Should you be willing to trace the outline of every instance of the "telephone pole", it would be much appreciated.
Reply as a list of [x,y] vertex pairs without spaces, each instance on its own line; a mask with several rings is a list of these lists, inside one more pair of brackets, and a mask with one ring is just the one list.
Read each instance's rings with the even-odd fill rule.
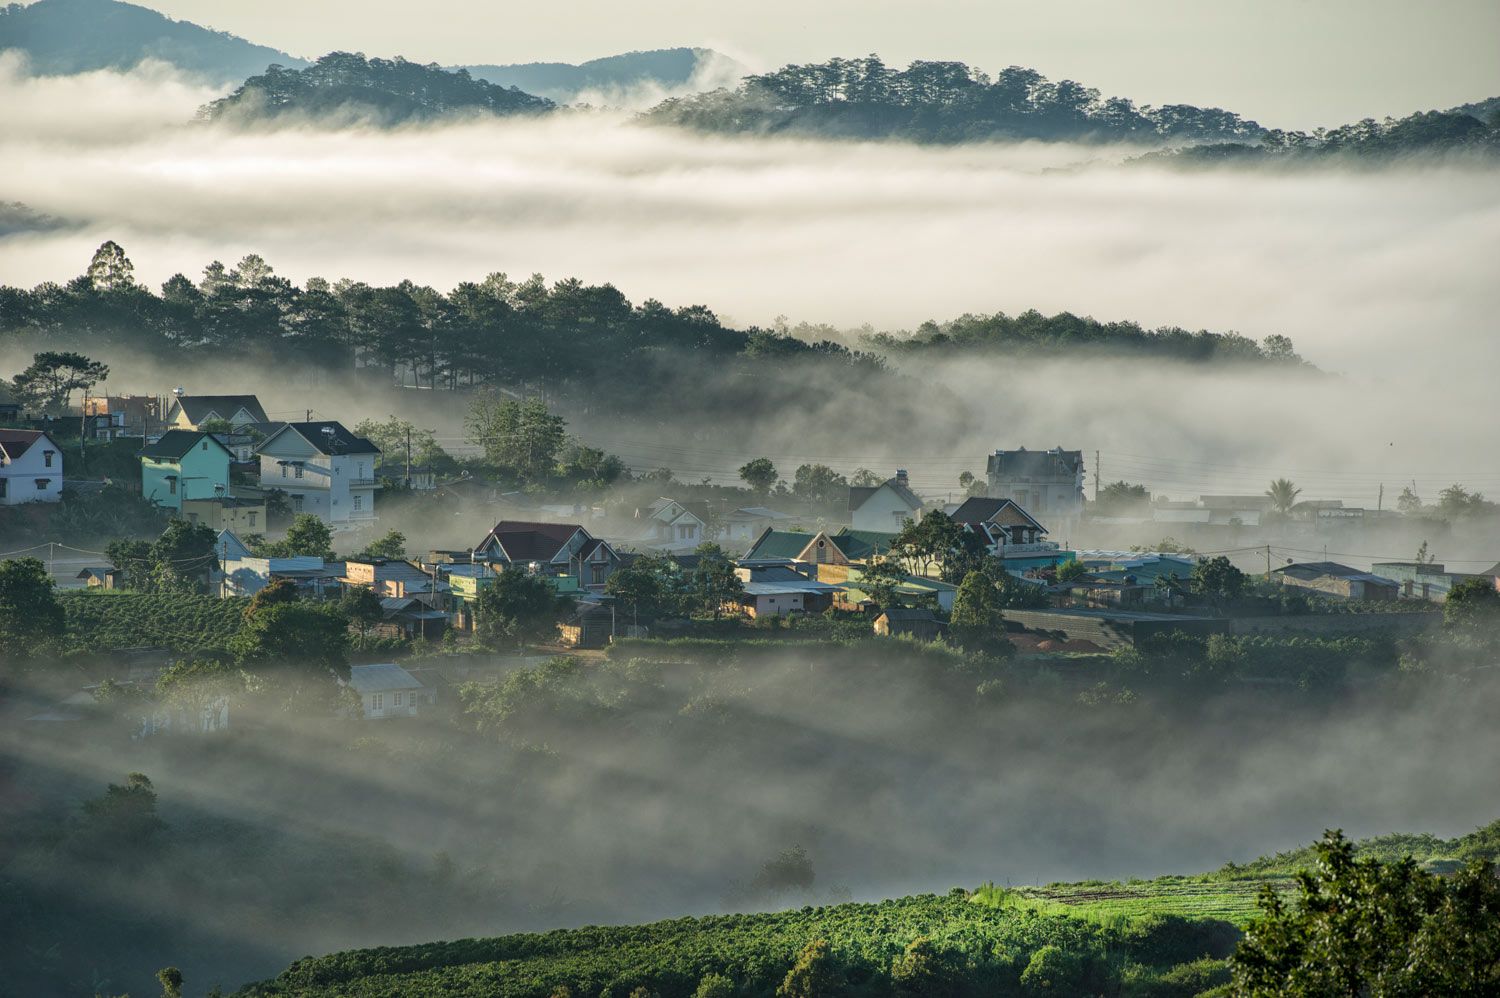
[[1268,543],[1266,546],[1266,579],[1268,583],[1271,579],[1272,570],[1271,565],[1271,547]]
[[408,426],[405,433],[405,471],[404,484],[409,489],[411,485],[411,431]]
[[1094,501],[1098,503],[1100,496],[1100,451],[1096,449],[1095,454],[1094,483]]
[[1380,483],[1377,503],[1377,512],[1383,511],[1383,483]]

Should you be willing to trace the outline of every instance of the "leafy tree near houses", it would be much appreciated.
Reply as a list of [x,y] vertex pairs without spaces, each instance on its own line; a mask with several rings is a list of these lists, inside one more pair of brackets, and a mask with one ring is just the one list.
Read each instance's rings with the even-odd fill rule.
[[335,605],[317,604],[299,600],[268,605],[247,616],[239,632],[230,643],[230,648],[242,666],[262,674],[300,675],[330,678],[346,666],[349,639],[347,621]]
[[356,557],[361,560],[383,559],[388,560],[399,560],[406,557],[406,535],[392,528],[383,535],[367,544],[364,549]]
[[157,795],[150,779],[142,773],[131,772],[123,785],[109,784],[103,796],[83,802],[83,809],[87,825],[103,839],[116,842],[139,842],[166,827],[157,815]]
[[465,428],[468,441],[482,448],[489,463],[514,474],[525,485],[539,485],[546,482],[553,472],[560,452],[566,441],[566,420],[550,412],[544,401],[537,398],[520,401],[502,398],[493,392],[476,396],[465,419]]
[[867,565],[858,581],[858,586],[866,592],[874,604],[883,609],[889,608],[898,604],[897,588],[905,582],[909,574],[900,563],[892,559],[883,559]]
[[1288,901],[1270,887],[1263,887],[1259,902],[1262,915],[1251,923],[1230,961],[1232,995],[1249,997],[1342,995],[1387,998],[1411,995],[1488,995],[1500,993],[1500,884],[1489,862],[1477,858],[1451,878],[1423,872],[1410,857],[1394,862],[1357,858],[1353,844],[1337,831],[1329,831],[1315,847],[1316,865],[1297,874],[1297,895]]
[[1421,513],[1425,507],[1422,499],[1411,486],[1405,486],[1396,500],[1396,507],[1399,512],[1406,515],[1413,515]]
[[1079,581],[1085,578],[1089,573],[1085,565],[1076,559],[1072,559],[1057,566],[1056,571],[1056,579],[1058,583]]
[[951,634],[965,648],[992,650],[1008,644],[1004,636],[1004,623],[995,583],[982,572],[975,571],[968,574],[961,583],[955,597],[950,619]]
[[447,458],[447,454],[438,443],[433,430],[418,426],[410,421],[392,415],[382,421],[367,419],[360,422],[353,429],[354,434],[369,440],[380,448],[387,465],[404,465],[408,441],[411,447],[411,458],[414,465],[429,465]]
[[806,502],[817,504],[831,504],[847,496],[848,480],[828,466],[821,464],[803,464],[795,470],[792,488],[793,495]]
[[739,476],[757,495],[768,496],[780,476],[772,461],[766,457],[758,457],[739,467]]
[[62,635],[65,628],[65,616],[63,608],[56,598],[55,585],[42,561],[32,558],[0,560],[0,665],[8,659],[18,663],[29,660]]
[[1139,509],[1150,502],[1150,494],[1145,485],[1129,483],[1121,480],[1102,486],[1095,498],[1095,505],[1097,510],[1108,515],[1122,515]]
[[351,586],[345,591],[338,604],[340,612],[347,618],[350,624],[358,629],[361,638],[367,637],[370,629],[384,619],[384,613],[380,598],[372,590],[363,586]]
[[959,993],[962,981],[960,975],[930,937],[920,936],[907,945],[902,955],[895,960],[889,972],[895,994],[912,998],[938,998]]
[[928,575],[932,567],[941,564],[964,545],[966,530],[941,510],[933,510],[926,513],[919,521],[907,520],[892,542],[891,553],[902,560],[913,574]]
[[1496,504],[1488,501],[1481,492],[1470,492],[1462,486],[1456,483],[1440,491],[1437,509],[1440,515],[1450,520],[1491,512],[1496,509]]
[[48,351],[35,354],[31,365],[15,376],[12,383],[17,396],[23,401],[50,411],[57,411],[66,407],[68,399],[75,390],[80,392],[80,459],[85,460],[88,417],[82,403],[93,386],[106,379],[110,368],[77,352],[63,351]]
[[1451,634],[1468,639],[1488,642],[1500,640],[1500,591],[1496,590],[1494,580],[1488,577],[1478,577],[1463,581],[1452,587],[1443,604],[1444,629]]
[[674,563],[664,556],[641,556],[630,564],[610,574],[605,586],[606,593],[614,597],[621,610],[632,622],[639,621],[651,622],[679,612],[683,601],[683,582],[681,574]]
[[575,440],[567,446],[560,457],[557,472],[565,480],[572,483],[575,489],[589,491],[603,491],[627,473],[622,460],[617,456]]
[[1272,481],[1264,494],[1271,500],[1273,508],[1276,512],[1286,515],[1292,510],[1301,491],[1292,481],[1284,478],[1279,478]]
[[734,564],[719,545],[709,542],[700,545],[695,552],[699,559],[693,571],[689,587],[690,598],[700,611],[710,613],[715,621],[720,620],[726,605],[737,603],[744,593],[743,582],[736,573]]
[[313,513],[300,513],[294,517],[283,540],[275,542],[258,541],[249,543],[255,556],[264,558],[307,557],[317,557],[327,561],[335,557],[332,546],[332,529]]
[[296,602],[300,599],[295,582],[291,579],[281,578],[272,581],[255,593],[246,607],[243,615],[248,618],[271,606]]
[[882,484],[882,479],[872,470],[862,467],[855,470],[848,480],[851,487],[874,487]]
[[182,972],[177,967],[169,966],[158,971],[156,976],[162,988],[162,998],[182,998],[182,990],[184,979]]
[[1189,587],[1191,592],[1210,601],[1214,606],[1222,608],[1223,604],[1240,596],[1246,588],[1247,579],[1244,573],[1233,565],[1226,556],[1220,555],[1197,563],[1190,574]]
[[498,575],[490,585],[481,589],[476,600],[476,635],[481,643],[492,648],[511,643],[519,645],[554,638],[569,602],[557,593],[546,580],[516,567],[508,567]]
[[711,973],[701,978],[691,998],[734,998],[736,991],[734,983],[731,979],[721,974]]
[[105,557],[117,568],[123,571],[125,587],[143,592],[201,592],[205,588],[209,574],[218,564],[216,536],[211,528],[172,517],[154,543],[132,539],[116,539],[105,546]]

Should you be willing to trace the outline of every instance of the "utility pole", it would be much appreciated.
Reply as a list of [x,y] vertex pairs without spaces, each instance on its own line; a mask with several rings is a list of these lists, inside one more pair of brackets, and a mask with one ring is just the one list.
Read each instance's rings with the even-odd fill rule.
[[411,485],[411,432],[409,426],[405,433],[405,472],[404,483],[408,489]]
[[1271,579],[1272,570],[1271,565],[1271,547],[1268,543],[1266,546],[1266,579],[1268,583]]
[[1383,511],[1383,483],[1380,483],[1377,503],[1377,512]]
[[1100,451],[1096,449],[1095,454],[1094,485],[1094,501],[1098,503],[1100,495]]

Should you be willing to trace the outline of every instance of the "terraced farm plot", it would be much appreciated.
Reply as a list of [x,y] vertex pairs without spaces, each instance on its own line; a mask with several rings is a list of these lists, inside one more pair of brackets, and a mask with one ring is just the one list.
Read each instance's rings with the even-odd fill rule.
[[1281,893],[1288,893],[1294,885],[1290,878],[1240,880],[1172,877],[1152,881],[1134,882],[1059,884],[1033,888],[1018,888],[1014,891],[1023,898],[1042,903],[1046,911],[1060,913],[1068,911],[1104,916],[1180,915],[1185,917],[1222,919],[1241,927],[1258,914],[1257,898],[1263,885],[1270,884]]

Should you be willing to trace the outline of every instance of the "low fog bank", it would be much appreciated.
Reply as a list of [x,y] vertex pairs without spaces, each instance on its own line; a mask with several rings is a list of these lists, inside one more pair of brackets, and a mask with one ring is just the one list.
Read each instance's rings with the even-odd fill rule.
[[[294,956],[352,947],[934,891],[991,880],[1006,884],[1199,872],[1309,842],[1328,826],[1361,836],[1404,830],[1455,836],[1495,818],[1494,775],[1477,761],[1500,754],[1494,685],[1375,686],[1333,700],[1237,691],[1231,696],[1085,707],[1062,696],[976,694],[902,665],[897,647],[888,663],[866,657],[867,672],[798,651],[768,665],[726,664],[703,686],[688,667],[639,665],[599,682],[619,710],[602,712],[564,676],[521,696],[495,737],[465,734],[461,725],[238,719],[228,736],[130,742],[99,726],[55,731],[14,720],[0,727],[0,772],[8,827],[28,840],[134,770],[152,778],[167,827],[152,845],[114,845],[105,868],[66,832],[61,849],[84,849],[76,866],[31,858],[7,875],[58,900],[44,920],[86,905],[95,953],[71,943],[65,959],[117,969],[123,939],[138,970],[176,963],[204,986],[272,974]],[[765,863],[794,844],[807,849],[815,874],[812,884],[764,891],[755,882]]]

